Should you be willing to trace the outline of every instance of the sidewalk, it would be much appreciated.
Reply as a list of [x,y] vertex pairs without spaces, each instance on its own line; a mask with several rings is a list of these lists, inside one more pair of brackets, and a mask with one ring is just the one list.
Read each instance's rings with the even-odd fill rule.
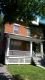
[[0,66],[0,80],[13,80],[12,76],[10,74],[7,70],[5,66],[3,65],[4,66]]

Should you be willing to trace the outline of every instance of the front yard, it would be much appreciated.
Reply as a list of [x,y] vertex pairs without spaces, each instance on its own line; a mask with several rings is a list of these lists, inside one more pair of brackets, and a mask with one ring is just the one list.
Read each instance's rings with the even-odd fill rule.
[[6,66],[8,70],[13,76],[15,79],[13,80],[45,80],[45,69],[40,68],[35,66],[29,65],[6,65]]

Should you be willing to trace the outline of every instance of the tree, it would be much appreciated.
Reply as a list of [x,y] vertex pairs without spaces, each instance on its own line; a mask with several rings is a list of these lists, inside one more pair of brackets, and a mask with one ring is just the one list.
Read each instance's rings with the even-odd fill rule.
[[45,0],[41,0],[40,9],[41,14],[44,19],[45,19]]
[[29,24],[30,24],[30,21],[34,19],[35,19],[36,15],[39,15],[45,17],[45,0],[1,0],[2,5],[1,3],[3,14],[4,12],[4,21],[7,22],[16,22],[14,21],[18,19],[21,20],[22,19],[24,23]]
[[31,26],[30,28],[31,32],[31,36],[35,36],[36,34],[37,38],[43,38],[43,29],[41,27],[37,26]]
[[[38,35],[43,32],[41,32],[42,30],[41,28],[40,31],[38,30],[40,29],[35,27],[35,30],[34,27],[32,27],[32,25],[31,21],[35,19],[36,19],[36,15],[40,15],[41,17],[45,18],[45,0],[1,0],[2,12],[3,10],[4,16],[4,22],[9,22],[10,23],[14,22],[18,19],[19,20],[23,20],[23,23],[28,26],[31,27],[30,29],[32,30],[32,33],[36,34],[37,33]],[[39,31],[39,34],[38,32]]]
[[2,15],[0,15],[0,31],[1,33],[1,29],[3,20]]

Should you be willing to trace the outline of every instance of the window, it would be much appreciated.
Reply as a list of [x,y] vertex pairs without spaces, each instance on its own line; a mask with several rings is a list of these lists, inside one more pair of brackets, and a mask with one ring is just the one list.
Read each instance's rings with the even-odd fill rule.
[[30,29],[28,27],[27,31],[28,29],[28,36],[30,36]]
[[14,33],[18,34],[19,26],[20,25],[16,24],[14,26]]
[[10,45],[10,50],[21,50],[22,43],[19,41],[15,41],[11,40]]

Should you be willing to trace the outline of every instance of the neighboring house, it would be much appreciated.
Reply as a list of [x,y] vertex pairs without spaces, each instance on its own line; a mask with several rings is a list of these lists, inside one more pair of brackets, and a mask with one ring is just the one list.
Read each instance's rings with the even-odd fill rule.
[[43,56],[43,44],[41,39],[37,39],[33,37],[30,36],[30,32],[31,32],[28,27],[27,29],[26,26],[23,26],[23,23],[18,21],[13,24],[6,23],[4,26],[3,33],[4,31],[3,36],[4,34],[3,39],[2,43],[3,41],[2,46],[2,62],[4,62],[6,64],[31,64],[31,60],[33,56],[34,52],[33,51],[33,42],[41,44],[40,45],[40,51],[42,58]]

